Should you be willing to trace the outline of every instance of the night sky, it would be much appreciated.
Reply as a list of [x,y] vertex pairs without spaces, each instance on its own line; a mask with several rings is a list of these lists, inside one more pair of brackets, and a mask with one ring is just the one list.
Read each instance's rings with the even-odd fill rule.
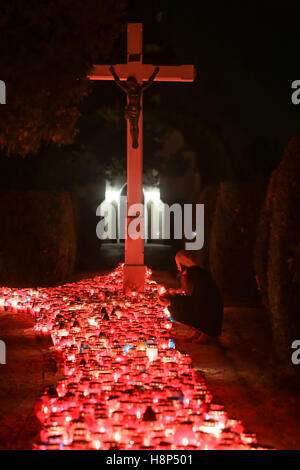
[[[213,132],[226,142],[232,155],[236,154],[236,159],[240,159],[242,154],[253,160],[259,173],[265,164],[268,172],[276,165],[289,138],[298,132],[299,122],[299,109],[291,103],[291,82],[299,77],[298,52],[299,48],[298,21],[300,9],[296,2],[281,3],[252,1],[223,3],[219,2],[173,2],[155,1],[149,2],[129,1],[128,21],[144,22],[144,62],[158,64],[175,64],[194,63],[197,71],[195,84],[157,84],[145,96],[145,107],[154,93],[160,94],[162,108],[185,114],[194,119],[198,119]],[[115,45],[112,61],[116,63],[125,61],[126,31]],[[120,92],[113,89],[111,83],[101,84],[107,92],[108,99],[116,99],[115,94],[123,101]],[[97,90],[95,95],[103,96],[101,91]]]
[[[155,83],[144,95],[144,168],[155,166],[160,172],[172,170],[182,173],[186,165],[182,161],[182,152],[195,152],[198,168],[204,182],[216,182],[232,178],[239,179],[263,177],[267,180],[279,161],[290,138],[299,132],[299,107],[291,103],[291,83],[300,78],[298,57],[299,45],[298,23],[300,8],[296,1],[278,2],[265,1],[221,2],[188,1],[184,2],[158,0],[149,2],[129,0],[127,11],[122,17],[123,32],[115,42],[111,53],[99,57],[98,63],[121,63],[126,61],[126,22],[143,22],[144,63],[159,64],[195,64],[196,78],[194,83]],[[57,52],[56,43],[49,54],[46,41],[41,47],[35,30],[28,23],[30,17],[24,23],[24,30],[16,27],[19,23],[12,19],[13,29],[9,23],[3,35],[10,46],[6,59],[11,68],[11,75],[1,77],[8,82],[8,96],[11,96],[10,85],[13,81],[21,101],[9,110],[13,99],[9,98],[6,108],[10,116],[28,114],[25,120],[31,118],[30,103],[34,97],[35,118],[39,126],[40,114],[44,128],[50,120],[59,122],[51,108],[53,103],[57,107],[68,90],[66,85],[69,74],[82,70],[76,60],[68,62],[69,56],[83,58],[87,50],[76,42],[76,36]],[[80,129],[71,147],[63,146],[67,154],[72,150],[81,155],[85,151],[93,153],[102,167],[102,175],[114,160],[124,174],[126,161],[126,128],[123,116],[125,96],[112,82],[97,81],[90,84],[93,93],[82,99],[79,105],[81,116],[76,125]],[[169,140],[176,128],[183,135],[184,144],[179,153],[175,151],[172,159],[161,166],[160,156],[163,147]],[[69,172],[69,183],[73,184],[74,176],[67,162],[63,168],[59,165],[53,173]],[[14,62],[14,41],[20,45],[21,37],[25,52]],[[88,27],[102,28],[100,16],[99,23],[91,18],[89,9],[87,15]],[[65,161],[58,149],[54,147],[50,160]],[[53,17],[53,27],[60,31],[63,22],[56,13]],[[37,5],[33,19],[38,22],[43,15],[43,8]],[[24,174],[24,167],[18,163],[12,173]],[[49,87],[50,104],[45,96],[43,87]],[[46,80],[45,71],[52,72],[54,79]],[[40,162],[45,145],[40,152],[33,152]],[[43,56],[44,48],[49,56],[40,62],[37,58]],[[39,34],[50,34],[44,25]],[[27,88],[30,87],[31,97],[27,102]],[[38,173],[35,166],[27,172]],[[13,142],[15,133],[7,139]],[[3,73],[8,69],[4,61]],[[53,184],[52,176],[46,184]],[[42,97],[41,104],[38,97],[41,91]],[[60,45],[59,32],[56,39]],[[65,179],[59,184],[67,185]],[[107,52],[104,46],[100,53]],[[62,88],[57,77],[62,79]],[[8,183],[5,176],[3,186]],[[2,127],[5,132],[5,119]]]

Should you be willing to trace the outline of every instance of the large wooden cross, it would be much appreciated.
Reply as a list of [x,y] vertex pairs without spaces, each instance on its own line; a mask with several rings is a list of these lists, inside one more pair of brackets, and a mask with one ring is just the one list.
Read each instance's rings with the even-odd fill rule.
[[[138,204],[142,204],[143,184],[143,135],[142,126],[143,120],[142,95],[141,97],[141,110],[139,120],[139,127],[138,148],[133,148],[130,133],[130,123],[127,121],[127,210],[125,244],[124,287],[125,291],[132,290],[143,290],[145,283],[144,248],[144,231],[143,214],[139,214],[140,226],[140,237],[136,239],[130,238],[128,231],[128,227],[130,223],[137,215],[132,216],[129,212],[132,205]],[[150,64],[143,64],[142,59],[142,23],[128,23],[127,28],[127,64],[118,64],[114,66],[119,79],[125,81],[130,76],[134,76],[138,83],[141,84],[149,78],[155,70],[155,66]],[[166,82],[172,81],[191,82],[194,80],[194,69],[193,65],[183,65],[179,66],[159,66],[159,71],[154,80]],[[96,65],[92,74],[88,77],[92,80],[115,80],[110,70],[110,65]]]

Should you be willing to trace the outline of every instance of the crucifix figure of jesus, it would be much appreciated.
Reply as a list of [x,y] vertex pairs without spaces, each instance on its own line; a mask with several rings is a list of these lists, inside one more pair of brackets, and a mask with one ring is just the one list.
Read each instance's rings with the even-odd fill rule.
[[[113,66],[109,65],[95,65],[92,74],[88,77],[92,80],[115,80],[127,95],[127,105],[125,109],[125,116],[127,120],[127,212],[125,236],[125,246],[124,285],[125,292],[134,290],[139,291],[144,291],[146,268],[144,264],[144,227],[143,210],[135,210],[136,206],[142,208],[143,192],[143,134],[142,130],[143,114],[143,91],[155,81],[170,82],[192,82],[194,78],[194,65],[166,66],[157,66],[142,63],[142,23],[127,23],[127,63]],[[130,224],[138,220],[139,224],[139,238],[131,237],[129,232]]]
[[138,138],[139,130],[138,126],[141,109],[141,105],[140,103],[143,90],[144,91],[151,86],[152,83],[159,70],[159,67],[156,67],[153,73],[149,79],[145,84],[140,85],[134,76],[129,76],[124,84],[120,80],[113,66],[111,66],[110,70],[114,78],[116,83],[127,95],[128,99],[128,103],[125,108],[125,119],[129,120],[130,128],[130,132],[132,140],[132,148],[138,148]]

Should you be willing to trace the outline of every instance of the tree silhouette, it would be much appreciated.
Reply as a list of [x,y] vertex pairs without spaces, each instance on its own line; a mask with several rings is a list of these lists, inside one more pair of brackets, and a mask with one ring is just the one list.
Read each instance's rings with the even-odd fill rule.
[[24,156],[29,153],[37,151],[42,142],[71,143],[76,132],[75,124],[79,115],[78,105],[89,92],[90,84],[87,76],[94,63],[107,59],[112,49],[114,41],[120,33],[122,26],[121,22],[125,11],[126,0],[104,0],[88,0],[84,3],[80,0],[54,0],[50,2],[29,0],[18,0],[1,7],[0,13],[1,79],[5,81],[7,89],[7,104],[1,107],[0,128],[0,146],[7,154],[18,153]]

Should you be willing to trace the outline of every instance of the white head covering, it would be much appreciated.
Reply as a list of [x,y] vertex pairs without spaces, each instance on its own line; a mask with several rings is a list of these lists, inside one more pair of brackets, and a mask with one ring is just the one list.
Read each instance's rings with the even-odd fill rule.
[[179,250],[181,251],[178,251],[175,257],[175,261],[178,269],[180,271],[182,271],[182,266],[186,267],[197,266],[198,266],[198,264],[196,260],[197,252],[198,251]]

